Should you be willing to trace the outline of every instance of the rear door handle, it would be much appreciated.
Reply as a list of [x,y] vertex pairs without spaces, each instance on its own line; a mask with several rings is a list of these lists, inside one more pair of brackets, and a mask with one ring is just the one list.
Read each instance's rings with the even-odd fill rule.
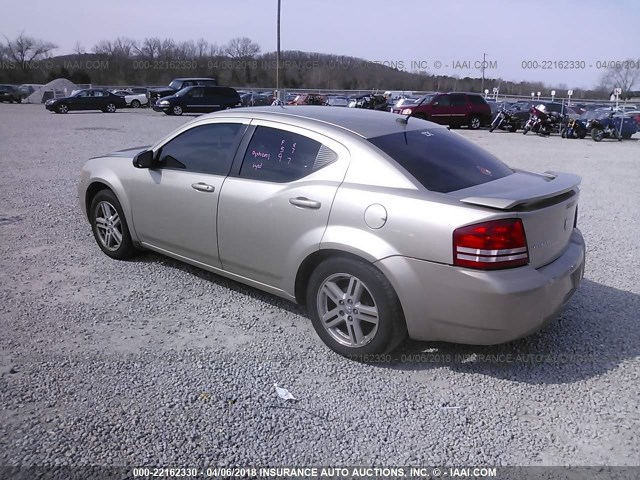
[[197,182],[199,183],[194,183],[190,186],[194,189],[205,192],[213,192],[215,191],[215,187],[211,185],[201,182]]
[[294,198],[290,198],[289,203],[295,206],[306,208],[314,209],[318,209],[321,207],[321,203],[317,201],[311,200],[305,197],[298,197]]

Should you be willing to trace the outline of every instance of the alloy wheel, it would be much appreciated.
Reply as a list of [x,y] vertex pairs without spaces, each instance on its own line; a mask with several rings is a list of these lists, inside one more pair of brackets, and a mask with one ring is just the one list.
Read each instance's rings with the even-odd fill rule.
[[98,239],[105,248],[110,251],[116,251],[122,243],[123,236],[121,220],[115,207],[110,202],[102,201],[97,205],[95,221]]
[[317,293],[317,308],[321,324],[333,339],[342,345],[349,347],[362,347],[373,340],[378,330],[379,318],[378,308],[371,292],[364,282],[352,275],[344,273],[337,273],[326,278]]

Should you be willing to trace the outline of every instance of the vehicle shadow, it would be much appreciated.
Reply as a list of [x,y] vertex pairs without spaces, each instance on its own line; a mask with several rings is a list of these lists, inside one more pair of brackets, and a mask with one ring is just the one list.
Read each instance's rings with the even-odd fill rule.
[[[506,380],[535,384],[555,384],[574,383],[598,376],[616,368],[625,361],[640,358],[640,295],[610,287],[585,279],[559,318],[552,322],[541,331],[528,337],[501,345],[481,346],[436,342],[405,341],[396,351],[388,355],[372,356],[367,360],[373,367],[403,371],[419,371],[444,367],[457,372],[486,375]],[[159,254],[146,252],[135,257],[134,262],[157,263],[186,272],[208,281],[308,319],[304,308],[284,299]],[[362,356],[357,356],[353,361],[363,361]]]
[[270,294],[208,271],[171,258],[163,255],[148,251],[144,251],[135,256],[131,261],[133,262],[161,264],[165,268],[172,268],[180,270],[212,283],[259,300],[281,309],[285,310],[298,315],[305,316],[305,310],[300,306],[283,298]]
[[600,375],[617,368],[626,361],[640,357],[640,295],[610,287],[585,279],[559,318],[534,335],[502,345],[488,346],[461,345],[442,342],[424,342],[406,341],[392,356],[391,361],[379,364],[384,368],[413,371],[445,367],[457,372],[481,374],[508,380],[534,384],[560,384],[577,382]]

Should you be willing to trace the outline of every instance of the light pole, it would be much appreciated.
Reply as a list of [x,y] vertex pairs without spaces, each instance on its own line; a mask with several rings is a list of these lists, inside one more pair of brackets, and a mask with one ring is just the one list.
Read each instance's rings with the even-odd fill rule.
[[486,53],[483,53],[482,73],[482,78],[481,91],[484,91],[485,70],[486,60]]
[[280,39],[280,28],[281,6],[281,0],[277,0],[277,44],[276,61],[277,59],[276,66],[276,86],[278,98],[282,96],[280,92],[279,74],[280,66],[280,52],[281,48]]

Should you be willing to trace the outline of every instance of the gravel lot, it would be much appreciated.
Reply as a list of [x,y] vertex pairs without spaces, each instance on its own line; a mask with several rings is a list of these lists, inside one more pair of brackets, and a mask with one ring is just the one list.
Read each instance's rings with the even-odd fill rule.
[[[364,365],[335,355],[321,343],[301,309],[278,298],[152,253],[143,254],[130,262],[113,261],[100,252],[78,207],[76,183],[81,165],[90,157],[127,147],[150,144],[191,117],[169,117],[146,110],[53,115],[40,106],[0,104],[0,465],[146,465],[150,466],[261,465],[640,465],[640,282],[640,141],[566,140],[519,134],[459,131],[514,166],[535,171],[565,170],[583,177],[579,222],[588,246],[585,280],[560,320],[528,339],[493,347],[408,342],[390,361]],[[287,404],[275,395],[273,383],[287,388],[299,401]],[[424,357],[421,361],[405,361],[408,355]]]

